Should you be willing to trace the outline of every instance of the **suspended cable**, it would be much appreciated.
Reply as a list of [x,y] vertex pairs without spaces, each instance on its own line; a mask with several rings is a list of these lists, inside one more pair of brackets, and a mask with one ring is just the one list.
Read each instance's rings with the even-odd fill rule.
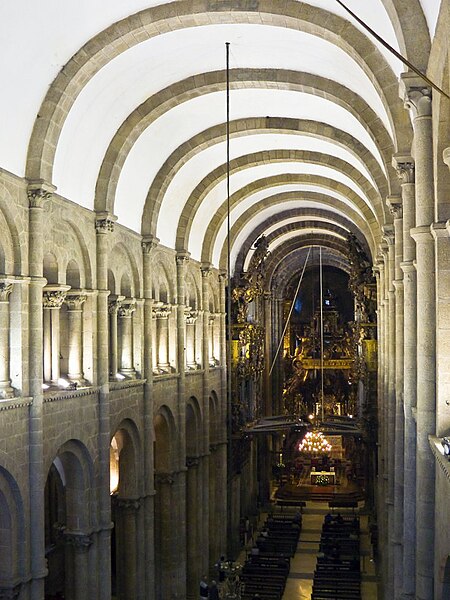
[[450,99],[449,95],[433,82],[416,67],[391,46],[372,29],[361,19],[354,13],[340,0],[336,0],[338,4],[360,24],[378,41],[397,58],[401,61],[420,77],[429,85],[448,99]]
[[306,257],[302,272],[297,287],[290,309],[280,340],[277,350],[270,369],[269,374],[269,378],[272,372],[280,350],[281,346],[283,342],[285,333],[287,329],[289,322],[295,303],[297,296],[303,277],[308,260],[311,251],[311,247],[309,247],[308,253]]
[[321,421],[324,422],[324,355],[323,314],[323,284],[322,261],[322,248],[320,245],[319,250],[319,260],[320,282],[320,338],[321,354],[320,358],[321,372]]

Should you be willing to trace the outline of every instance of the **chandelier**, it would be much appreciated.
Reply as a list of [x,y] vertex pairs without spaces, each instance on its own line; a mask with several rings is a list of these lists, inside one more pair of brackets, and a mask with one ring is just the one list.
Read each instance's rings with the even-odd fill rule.
[[317,455],[326,454],[330,452],[332,447],[330,443],[327,441],[322,432],[318,431],[308,431],[305,436],[299,445],[298,450],[312,455]]

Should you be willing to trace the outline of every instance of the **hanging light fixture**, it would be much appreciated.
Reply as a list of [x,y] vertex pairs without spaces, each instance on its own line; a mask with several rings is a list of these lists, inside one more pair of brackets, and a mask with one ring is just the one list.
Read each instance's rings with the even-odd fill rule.
[[301,452],[307,453],[313,456],[317,456],[326,454],[330,453],[332,448],[331,444],[327,441],[322,432],[315,430],[311,431],[308,431],[303,439],[298,446],[298,450]]

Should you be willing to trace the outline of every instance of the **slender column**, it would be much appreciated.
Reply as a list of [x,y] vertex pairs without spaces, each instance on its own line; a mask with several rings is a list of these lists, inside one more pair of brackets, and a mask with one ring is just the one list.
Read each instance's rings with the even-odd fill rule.
[[[185,443],[186,421],[186,389],[185,366],[185,317],[184,313],[186,308],[185,301],[186,292],[185,288],[187,265],[189,258],[189,253],[185,252],[178,252],[176,256],[177,288],[176,308],[177,314],[177,365],[178,371],[177,390],[178,428],[180,435],[177,441],[177,452],[178,464],[180,469],[186,469],[186,447]],[[180,524],[179,535],[179,548],[187,548],[186,528],[187,530],[186,487],[187,484],[186,477],[180,477],[178,482],[177,491],[180,494],[179,499],[180,504],[179,508],[180,512],[179,520]],[[184,569],[186,590],[189,594],[190,576],[191,571],[198,565],[191,565],[188,561],[186,564],[186,553],[182,553],[185,557],[180,562],[180,567]]]
[[[443,235],[436,236],[437,296],[439,303],[437,314],[437,362],[436,366],[437,378],[437,420],[436,435],[440,437],[446,434],[450,428],[450,355],[448,342],[450,335],[450,266],[448,252],[450,228],[450,219],[446,223],[447,240]],[[450,147],[444,150],[443,159],[450,170]],[[443,232],[440,226],[439,231]]]
[[79,290],[68,292],[65,301],[68,311],[69,346],[68,369],[68,378],[79,383],[84,383],[83,368],[83,305],[87,298],[87,295]]
[[403,219],[401,198],[395,197],[389,197],[387,203],[390,211],[394,218],[395,259],[394,276],[395,300],[395,387],[395,439],[394,462],[394,530],[393,534],[394,550],[394,593],[396,598],[400,598],[402,594],[403,562],[403,499],[404,441],[404,414],[403,391],[404,345],[404,309],[403,276],[401,265],[403,258]]
[[264,386],[264,408],[263,413],[265,416],[269,416],[273,414],[271,382],[271,378],[269,376],[269,372],[272,359],[272,347],[273,333],[271,328],[272,306],[272,296],[271,292],[264,292],[264,316],[265,338],[264,351],[265,355]]
[[29,445],[30,519],[30,565],[31,569],[30,600],[41,600],[44,595],[44,577],[48,574],[45,562],[44,513],[44,494],[45,480],[43,470],[42,400],[43,328],[42,289],[46,282],[43,278],[43,204],[50,199],[55,188],[50,184],[40,181],[30,183],[28,187],[29,213],[29,272],[30,276],[29,297],[29,364],[30,394],[33,398],[29,418]]
[[99,461],[99,523],[100,529],[99,534],[98,565],[97,572],[101,574],[101,579],[98,580],[98,600],[106,600],[111,598],[111,545],[110,540],[111,516],[110,483],[109,479],[110,439],[109,373],[108,328],[108,262],[110,239],[114,231],[114,225],[115,217],[106,213],[99,213],[95,224],[97,248],[97,353],[97,369],[96,378],[100,389],[98,401],[99,437],[98,441]]
[[118,329],[118,312],[125,298],[124,296],[110,296],[108,300],[109,328],[109,349],[110,365],[109,370],[111,378],[114,379],[119,370],[118,342],[119,338]]
[[434,596],[434,556],[435,462],[428,440],[428,436],[435,433],[436,423],[436,347],[435,255],[433,238],[430,231],[434,218],[433,148],[432,139],[431,89],[425,86],[420,78],[407,73],[401,76],[401,84],[404,89],[405,106],[411,111],[414,131],[414,150],[416,174],[416,227],[410,232],[416,243],[417,289],[417,353],[420,358],[417,362],[417,416],[416,543],[416,600],[432,600]]
[[44,334],[45,338],[45,348],[47,352],[50,345],[50,356],[44,355],[44,371],[46,377],[50,376],[46,381],[57,384],[60,377],[60,310],[65,298],[67,292],[70,286],[45,286],[43,293],[43,302],[45,330]]
[[186,329],[186,365],[188,369],[197,369],[198,365],[196,361],[196,353],[195,330],[195,324],[197,320],[198,315],[198,311],[192,310],[191,307],[186,307],[185,311]]
[[169,319],[172,309],[172,305],[159,302],[154,302],[152,307],[153,313],[156,319],[156,333],[157,355],[157,368],[160,373],[169,372],[171,369],[169,361]]
[[403,524],[402,528],[403,548],[403,570],[402,584],[403,598],[412,598],[415,590],[415,528],[410,525],[415,522],[416,484],[416,425],[413,414],[416,404],[416,376],[417,364],[416,331],[417,314],[416,305],[416,272],[414,264],[415,254],[415,244],[410,233],[415,224],[415,204],[414,161],[410,156],[398,154],[393,157],[393,165],[401,182],[402,197],[403,235],[403,260],[400,264],[403,274],[404,319],[403,338],[403,407],[404,411],[403,470]]
[[0,280],[0,399],[6,399],[14,396],[14,391],[11,386],[10,373],[10,323],[9,296],[13,287],[12,283],[7,280]]
[[136,373],[134,366],[133,339],[132,315],[136,308],[136,301],[133,299],[126,299],[121,304],[117,313],[120,326],[119,344],[120,350],[120,367],[118,371],[129,378],[136,378]]
[[211,367],[217,366],[218,362],[215,356],[215,326],[216,314],[208,314],[208,362]]
[[143,259],[143,285],[144,307],[144,353],[143,376],[145,380],[144,389],[144,466],[145,480],[144,484],[145,494],[143,507],[144,513],[144,539],[145,553],[144,557],[145,571],[145,581],[144,598],[155,598],[155,549],[156,545],[155,536],[155,488],[154,479],[151,475],[154,471],[154,438],[153,415],[153,318],[152,279],[154,256],[159,240],[150,236],[143,239],[142,243]]
[[187,471],[186,498],[186,513],[187,529],[186,533],[187,541],[187,597],[192,600],[196,598],[198,583],[202,575],[200,561],[198,530],[199,507],[198,498],[198,491],[200,487],[199,466],[199,459],[195,457],[187,457],[186,461]]

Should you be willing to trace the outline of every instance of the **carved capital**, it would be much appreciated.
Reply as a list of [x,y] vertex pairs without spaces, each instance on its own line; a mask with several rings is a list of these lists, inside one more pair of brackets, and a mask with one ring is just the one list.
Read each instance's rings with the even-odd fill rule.
[[413,118],[414,119],[418,117],[431,116],[432,98],[432,92],[431,87],[426,84],[419,76],[410,72],[402,73],[400,77],[400,95],[404,102],[404,106],[410,111]]
[[212,273],[212,264],[210,263],[202,263],[201,268],[201,273],[203,278],[209,278],[209,277]]
[[154,479],[156,484],[164,484],[173,485],[175,481],[175,478],[173,473],[155,473]]
[[64,532],[65,543],[70,546],[74,548],[75,552],[82,553],[86,553],[89,549],[93,542],[92,535],[81,533],[68,532]]
[[398,177],[402,184],[410,184],[415,182],[415,164],[414,160],[411,156],[398,154],[392,157],[392,165],[396,171]]
[[188,308],[185,309],[184,313],[186,321],[187,324],[192,325],[195,323],[198,317],[199,312],[188,307]]
[[199,458],[197,457],[186,457],[186,466],[187,468],[196,467],[199,465]]
[[143,238],[141,244],[144,254],[149,254],[153,249],[157,247],[160,241],[159,239],[154,236],[150,235]]
[[176,262],[178,266],[182,266],[186,265],[189,261],[190,257],[190,253],[186,251],[178,251],[176,255]]
[[389,196],[386,200],[386,204],[388,207],[391,215],[396,219],[401,219],[403,215],[402,210],[403,210],[401,198],[397,196]]
[[136,302],[137,301],[133,299],[131,300],[124,300],[118,308],[118,316],[128,318],[126,317],[131,317],[133,313],[136,309],[137,307]]
[[67,306],[69,311],[80,311],[87,298],[87,294],[85,294],[78,292],[74,293],[68,292],[65,298],[65,303]]
[[43,304],[44,308],[49,309],[60,309],[65,299],[67,292],[70,288],[70,286],[46,286],[43,290]]
[[118,508],[124,511],[135,512],[139,509],[141,505],[141,501],[140,499],[118,498],[117,499],[117,504],[116,504]]
[[27,194],[30,208],[43,208],[44,204],[51,198],[53,194],[56,189],[56,187],[42,180],[38,180],[29,183],[27,190]]
[[105,234],[114,231],[114,224],[117,219],[117,217],[106,212],[102,213],[98,213],[95,223],[95,229],[98,234]]
[[389,246],[393,245],[395,240],[394,231],[392,225],[386,225],[382,227],[382,238],[385,243]]
[[12,283],[5,281],[0,281],[0,302],[8,302],[9,300],[9,296],[12,291],[13,287]]
[[228,275],[226,270],[221,270],[218,274],[219,282],[224,283],[222,282],[226,282],[227,278]]
[[122,303],[125,299],[125,296],[111,296],[109,297],[108,306],[108,313],[112,315],[118,312],[119,308],[121,307]]
[[153,305],[152,310],[154,316],[158,319],[168,319],[171,313],[171,305],[169,304],[165,304],[161,302],[158,302]]

